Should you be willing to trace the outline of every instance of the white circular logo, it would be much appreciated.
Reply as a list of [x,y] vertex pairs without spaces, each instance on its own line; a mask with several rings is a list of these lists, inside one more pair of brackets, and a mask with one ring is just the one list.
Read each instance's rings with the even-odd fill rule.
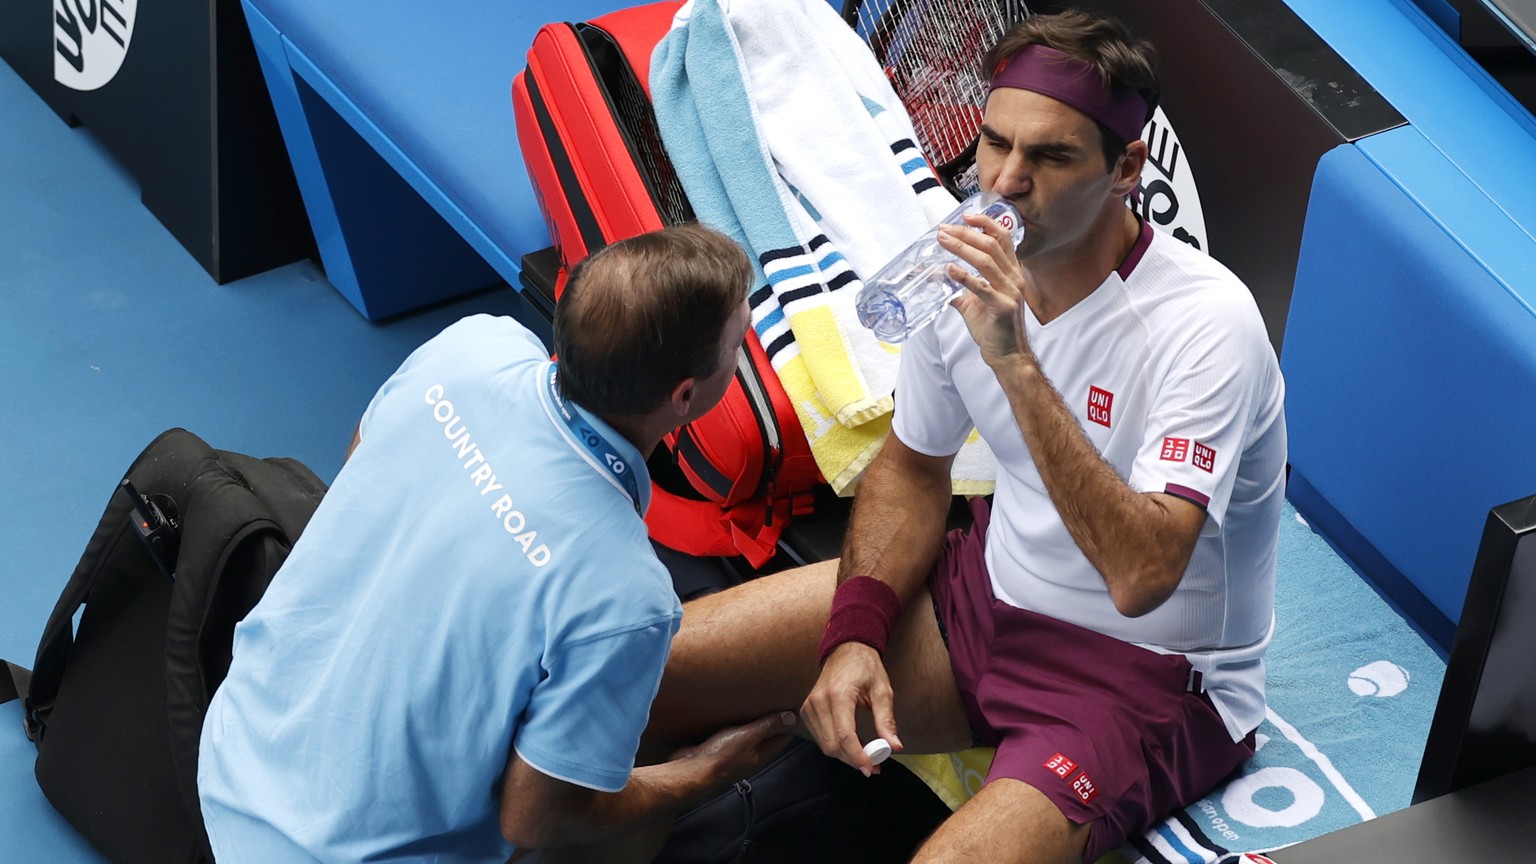
[[1147,143],[1149,155],[1142,173],[1139,201],[1133,202],[1133,209],[1148,222],[1181,240],[1209,253],[1208,236],[1194,176],[1183,149],[1162,108],[1158,107],[1143,131],[1143,140]]
[[1387,660],[1379,660],[1359,668],[1348,676],[1348,686],[1356,695],[1364,697],[1390,698],[1404,692],[1409,685],[1410,676],[1407,670]]
[[[1259,828],[1294,827],[1310,820],[1320,813],[1326,797],[1324,791],[1318,784],[1296,769],[1280,766],[1270,766],[1231,780],[1222,796],[1222,804],[1229,816],[1247,825]],[[1256,800],[1261,791],[1276,788],[1289,793],[1290,803],[1278,809]]]
[[138,0],[53,0],[54,67],[55,79],[61,84],[76,90],[87,91],[98,89],[110,82],[121,67],[131,42]]

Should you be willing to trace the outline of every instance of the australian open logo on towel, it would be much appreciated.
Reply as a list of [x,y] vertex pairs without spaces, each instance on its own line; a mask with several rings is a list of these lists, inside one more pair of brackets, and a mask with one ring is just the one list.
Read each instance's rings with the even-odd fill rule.
[[62,85],[76,90],[87,91],[99,89],[113,79],[123,64],[131,41],[136,14],[137,0],[53,0],[54,62],[55,79]]
[[1152,225],[1197,248],[1209,253],[1205,221],[1193,173],[1177,136],[1162,109],[1158,107],[1142,134],[1150,152],[1142,174],[1139,200],[1133,204],[1133,209]]

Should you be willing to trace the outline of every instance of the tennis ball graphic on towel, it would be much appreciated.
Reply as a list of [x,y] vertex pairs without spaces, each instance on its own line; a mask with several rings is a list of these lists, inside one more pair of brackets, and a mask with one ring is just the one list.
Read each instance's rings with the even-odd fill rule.
[[1358,696],[1373,696],[1381,698],[1393,697],[1401,693],[1407,688],[1410,676],[1407,670],[1389,661],[1379,660],[1361,667],[1349,675],[1348,684],[1351,690]]

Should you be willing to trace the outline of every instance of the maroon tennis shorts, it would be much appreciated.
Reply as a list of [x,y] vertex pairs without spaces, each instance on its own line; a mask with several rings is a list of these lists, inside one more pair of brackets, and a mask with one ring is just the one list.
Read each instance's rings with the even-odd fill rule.
[[929,586],[949,651],[955,676],[977,742],[998,748],[986,781],[1004,777],[1019,780],[1044,793],[1073,823],[1092,823],[1084,861],[1091,862],[1209,791],[1254,752],[1254,736],[1234,743],[1208,697],[1190,684],[1198,680],[1184,656],[1162,654],[995,599],[982,552],[990,511],[985,499],[972,502],[973,528],[949,533]]

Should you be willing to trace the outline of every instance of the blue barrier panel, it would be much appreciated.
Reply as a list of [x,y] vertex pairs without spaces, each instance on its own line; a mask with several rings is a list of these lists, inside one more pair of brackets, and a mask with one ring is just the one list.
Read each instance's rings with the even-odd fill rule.
[[1312,193],[1281,364],[1287,383],[1292,467],[1450,622],[1458,620],[1483,523],[1491,506],[1528,494],[1536,480],[1536,310],[1516,290],[1536,284],[1536,240],[1415,128],[1403,127],[1330,152],[1320,162]]

